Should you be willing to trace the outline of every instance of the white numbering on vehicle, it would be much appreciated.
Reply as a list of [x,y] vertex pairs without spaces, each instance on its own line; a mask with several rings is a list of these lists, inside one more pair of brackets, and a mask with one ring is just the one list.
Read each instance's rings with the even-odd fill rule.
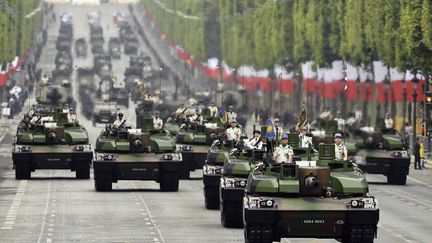
[[132,168],[132,171],[137,172],[143,171],[147,171],[147,169],[145,168]]
[[325,222],[325,220],[321,219],[306,219],[301,221],[303,222],[301,223],[306,224],[324,224]]

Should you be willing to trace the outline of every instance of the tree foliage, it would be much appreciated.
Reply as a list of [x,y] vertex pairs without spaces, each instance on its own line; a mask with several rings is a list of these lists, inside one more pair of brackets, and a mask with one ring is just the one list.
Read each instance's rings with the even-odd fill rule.
[[[401,0],[387,1],[365,0],[220,0],[208,7],[211,0],[142,0],[143,4],[151,10],[162,29],[172,38],[201,60],[213,57],[215,53],[231,66],[236,67],[245,64],[260,68],[268,68],[277,64],[299,67],[301,63],[310,60],[320,66],[329,66],[332,61],[343,59],[353,64],[369,66],[373,60],[382,60],[390,67],[397,67],[400,71],[411,70],[432,75],[432,2],[428,0]],[[168,8],[177,9],[199,17],[199,20],[189,20],[181,16],[166,11],[156,2],[160,2]],[[209,41],[209,35],[216,38],[220,44],[206,45]],[[207,16],[213,16],[210,25]],[[212,25],[219,30],[213,32]]]
[[10,62],[16,56],[21,56],[30,45],[40,24],[41,18],[41,11],[36,11],[41,4],[41,0],[22,0],[18,1],[12,0],[7,0],[2,4],[0,4],[0,63]]

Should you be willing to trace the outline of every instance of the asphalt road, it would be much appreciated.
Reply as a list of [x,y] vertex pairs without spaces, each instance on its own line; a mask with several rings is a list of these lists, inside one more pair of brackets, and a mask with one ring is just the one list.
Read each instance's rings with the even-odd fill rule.
[[[15,181],[11,158],[11,145],[17,121],[13,120],[7,122],[1,121],[0,129],[0,242],[139,242],[244,242],[242,229],[226,229],[221,226],[219,211],[211,211],[204,208],[201,180],[180,181],[180,191],[172,193],[159,192],[159,186],[156,182],[123,181],[113,185],[114,192],[103,193],[95,191],[93,177],[89,180],[74,180],[74,172],[54,170],[37,171],[32,174],[32,180]],[[412,169],[406,186],[387,186],[385,177],[377,175],[367,175],[370,186],[370,192],[378,198],[380,205],[380,218],[377,242],[432,242],[432,178],[430,169],[419,171]],[[75,38],[84,36],[88,38],[89,31],[85,16],[90,11],[101,10],[105,37],[117,36],[117,31],[113,25],[111,15],[115,10],[127,12],[127,7],[123,5],[105,5],[102,10],[96,6],[86,7],[78,6],[56,5],[56,12],[70,11],[74,14]],[[49,33],[49,41],[38,66],[42,68],[53,68],[55,39],[58,31],[58,23],[53,23]],[[91,122],[81,117],[81,120],[88,129],[91,140],[94,142],[102,127],[92,127]],[[129,59],[125,56],[114,64],[114,72],[121,76]],[[284,239],[281,242],[335,242],[334,240]],[[91,65],[92,56],[82,60],[74,60],[77,65]],[[133,104],[125,113],[134,124]],[[149,52],[142,42],[141,51]]]

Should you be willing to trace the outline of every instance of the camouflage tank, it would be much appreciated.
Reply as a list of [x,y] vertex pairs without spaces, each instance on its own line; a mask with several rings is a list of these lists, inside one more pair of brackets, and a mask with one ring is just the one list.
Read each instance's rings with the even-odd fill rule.
[[362,142],[357,144],[359,150],[353,158],[354,162],[364,171],[371,174],[382,174],[386,176],[388,183],[398,185],[405,185],[409,173],[410,157],[404,146],[404,142],[401,136],[393,129],[382,129],[381,132],[361,132]]
[[[220,202],[221,222],[223,226],[230,228],[243,228],[243,204],[244,190],[247,184],[247,179],[251,171],[258,163],[267,161],[266,150],[252,150],[248,149],[239,153],[237,152],[238,156],[230,156],[226,161],[223,168],[223,177],[221,178],[220,191]],[[299,147],[299,137],[297,133],[288,133],[289,143],[293,150],[295,161],[307,161],[316,160],[317,156],[311,146],[307,147]]]
[[32,117],[26,116],[21,122],[17,130],[13,145],[12,156],[16,179],[30,179],[32,171],[39,169],[69,169],[76,172],[76,179],[89,179],[90,167],[93,155],[87,132],[87,130],[76,121],[70,121],[67,114],[61,109],[51,113],[51,116],[43,116],[35,113]]
[[206,125],[202,125],[186,123],[181,126],[178,133],[176,137],[176,142],[182,155],[185,167],[185,178],[190,178],[189,172],[194,170],[203,168],[207,155],[209,148],[213,141],[224,135],[225,131],[225,128],[211,127],[206,127]]
[[72,43],[72,39],[70,39],[58,38],[56,42],[56,50],[59,51],[63,51],[70,52],[71,50]]
[[107,128],[97,139],[93,165],[94,169],[95,187],[96,191],[108,191],[112,190],[112,183],[121,180],[154,180],[159,183],[161,191],[178,191],[181,161],[181,156],[176,153],[170,153],[156,154],[151,152],[150,143],[150,134],[146,133],[142,133],[139,129],[114,129]]
[[113,80],[111,89],[110,90],[110,99],[114,101],[119,105],[123,106],[127,108],[129,107],[129,94],[125,86],[125,82],[124,82],[120,80]]
[[[219,194],[221,219],[221,223],[224,227],[231,228],[243,228],[243,199],[248,176],[251,170],[259,163],[265,159],[265,150],[247,150],[240,152],[237,150],[233,150],[225,162],[223,168],[223,174],[220,180],[220,189]],[[238,153],[236,156],[232,153]]]
[[329,144],[334,142],[334,138],[333,134],[337,132],[344,134],[345,145],[347,148],[349,156],[353,156],[357,153],[358,149],[356,145],[358,142],[358,137],[354,136],[348,132],[343,132],[338,130],[338,125],[336,120],[317,119],[315,130],[314,128],[312,132],[313,138],[313,144],[316,148],[321,143]]
[[219,209],[220,205],[220,198],[219,194],[220,186],[220,180],[223,173],[223,169],[224,165],[229,158],[229,153],[233,148],[241,149],[242,145],[238,143],[224,141],[223,142],[221,138],[217,138],[208,149],[207,158],[203,167],[203,181],[204,187],[203,189],[205,201],[205,207],[208,209]]
[[90,25],[90,42],[92,46],[97,45],[102,45],[104,44],[103,29],[101,26],[97,25]]
[[113,123],[115,121],[116,117],[117,106],[115,102],[108,102],[98,101],[95,103],[93,117],[92,121],[94,126],[98,123],[109,124],[109,123]]
[[124,52],[126,55],[137,54],[139,45],[137,37],[136,37],[134,33],[133,35],[126,36],[123,42],[124,46]]
[[249,176],[244,199],[244,221],[245,225],[244,232],[246,242],[269,242],[278,241],[282,238],[328,238],[337,239],[343,242],[373,242],[377,232],[377,226],[379,219],[379,212],[377,200],[368,193],[368,184],[362,171],[353,162],[335,160],[335,149],[334,144],[326,145],[322,144],[319,148],[319,160],[299,162],[295,164],[278,164],[267,166],[257,166]]
[[73,61],[72,55],[68,52],[62,51],[64,52],[58,52],[55,58],[56,72],[59,74],[63,75],[68,76],[72,73]]
[[108,44],[108,48],[110,56],[114,59],[120,59],[121,55],[121,43],[119,38],[111,38]]
[[63,107],[64,105],[75,106],[75,102],[73,98],[73,91],[67,76],[60,75],[54,74],[53,78],[48,78],[48,81],[40,81],[36,89],[36,100],[39,104],[44,105],[48,105],[54,107]]
[[84,38],[80,38],[75,41],[75,53],[78,58],[86,58],[87,56],[87,44]]

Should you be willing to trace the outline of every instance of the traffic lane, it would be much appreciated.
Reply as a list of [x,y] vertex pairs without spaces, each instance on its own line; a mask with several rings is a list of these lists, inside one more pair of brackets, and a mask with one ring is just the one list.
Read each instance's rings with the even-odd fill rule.
[[[27,186],[19,204],[16,204],[11,194],[7,201],[13,205],[19,205],[13,210],[18,213],[10,228],[1,229],[2,242],[76,242],[80,241],[89,242],[164,242],[155,225],[147,216],[148,212],[138,196],[139,191],[126,190],[131,187],[128,182],[119,186],[118,191],[103,193],[95,192],[93,185],[93,180],[75,180],[72,173],[68,171],[54,170],[33,172],[31,180],[15,181],[12,174],[8,176],[9,184],[14,182],[19,184],[25,181]],[[2,213],[9,210],[2,209]]]
[[381,232],[386,232],[393,236],[406,242],[430,242],[430,236],[427,232],[432,232],[432,227],[430,224],[430,218],[432,215],[432,196],[431,187],[413,182],[404,186],[388,185],[384,176],[376,175],[367,175],[368,181],[375,181],[369,184],[370,193],[378,198],[380,213],[380,217],[379,228]]
[[202,74],[198,73],[194,75],[189,71],[185,70],[186,65],[185,65],[174,57],[171,50],[162,42],[161,43],[160,37],[152,27],[147,20],[147,18],[143,15],[144,11],[142,4],[138,4],[133,6],[133,12],[136,16],[141,25],[149,43],[157,50],[162,62],[167,66],[182,79],[183,83],[187,82],[187,84],[191,90],[191,92],[202,91],[207,91],[212,90],[213,86],[209,79]]
[[141,195],[150,209],[167,243],[168,242],[189,242],[193,243],[204,242],[244,242],[243,229],[228,229],[223,227],[220,222],[220,210],[208,210],[204,208],[203,185],[201,180],[180,180],[179,192],[168,193],[156,192],[159,188],[159,184],[139,181],[134,181],[133,184],[140,189],[152,189],[155,191],[142,191]]

